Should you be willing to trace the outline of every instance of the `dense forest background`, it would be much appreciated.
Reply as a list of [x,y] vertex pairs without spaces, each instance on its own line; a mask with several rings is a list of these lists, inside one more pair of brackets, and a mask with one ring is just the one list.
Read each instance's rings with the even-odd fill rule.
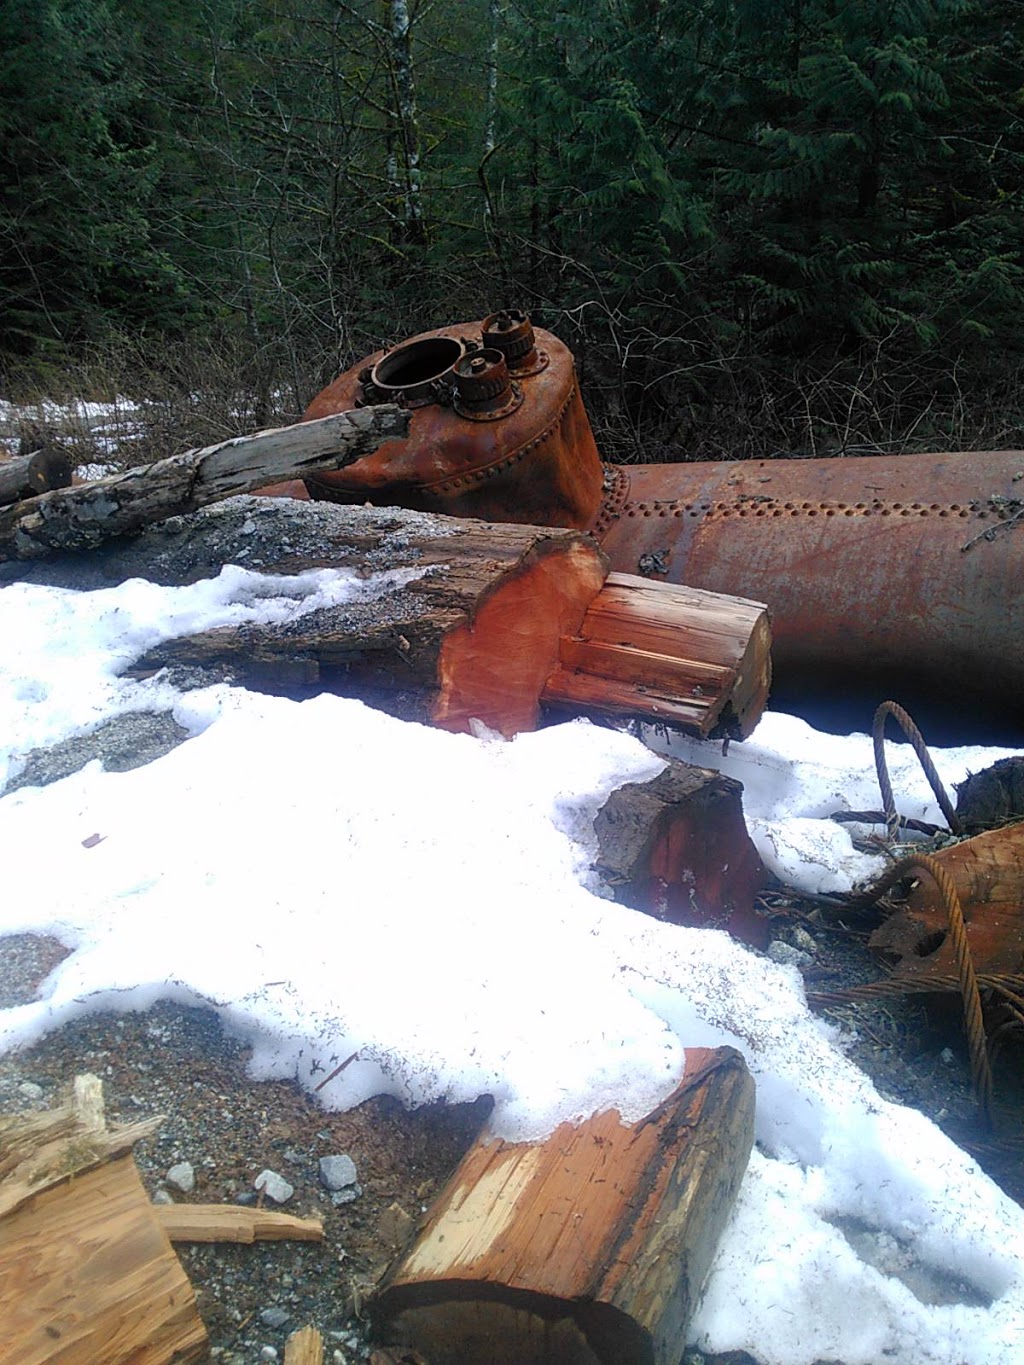
[[234,0],[5,0],[0,10],[0,390],[7,398],[83,385],[139,394],[215,392],[222,411],[244,427],[298,412],[324,382],[387,339],[520,305],[574,348],[603,453],[625,460],[1024,444],[1024,6],[1020,0]]

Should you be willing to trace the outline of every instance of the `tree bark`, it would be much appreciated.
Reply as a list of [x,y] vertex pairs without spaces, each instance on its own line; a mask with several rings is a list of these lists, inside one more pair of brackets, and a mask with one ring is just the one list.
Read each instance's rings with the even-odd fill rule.
[[387,405],[336,414],[330,417],[239,437],[85,484],[58,489],[0,511],[0,560],[31,558],[52,552],[91,548],[110,537],[137,532],[147,524],[196,509],[213,501],[320,470],[341,468],[369,454],[385,441],[408,434],[409,412]]
[[512,1144],[483,1135],[460,1164],[413,1245],[387,1277],[371,1309],[384,1339],[412,1346],[437,1365],[678,1365],[686,1343],[687,1327],[749,1157],[753,1139],[754,1085],[742,1057],[732,1049],[688,1049],[685,1075],[676,1093],[645,1118],[629,1126],[612,1110],[575,1125],[565,1122],[545,1142]]
[[764,868],[747,831],[742,810],[742,784],[713,771],[670,760],[666,770],[648,782],[627,784],[614,790],[593,821],[599,844],[597,868],[618,901],[671,923],[726,929],[735,937],[761,949],[767,946],[767,922],[756,914],[754,901],[764,882]]

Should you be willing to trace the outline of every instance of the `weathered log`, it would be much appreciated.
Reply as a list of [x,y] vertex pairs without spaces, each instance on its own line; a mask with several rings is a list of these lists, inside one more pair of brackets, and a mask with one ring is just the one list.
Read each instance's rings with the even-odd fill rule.
[[381,1338],[411,1345],[435,1365],[675,1365],[685,1348],[687,1327],[749,1156],[753,1138],[754,1085],[741,1056],[730,1048],[688,1050],[685,1077],[672,1097],[644,1119],[629,1126],[612,1110],[575,1125],[564,1123],[545,1142],[512,1144],[482,1137],[462,1161],[411,1248],[386,1277],[371,1307]]
[[322,1241],[324,1236],[323,1224],[318,1218],[303,1218],[275,1211],[228,1204],[169,1204],[154,1206],[158,1221],[172,1242],[219,1242],[251,1244],[257,1241],[297,1240],[302,1241]]
[[69,486],[72,480],[72,466],[70,458],[66,452],[54,447],[45,447],[31,453],[0,461],[0,506],[31,498],[48,491]]
[[215,629],[158,646],[138,662],[141,670],[177,663],[196,665],[226,664],[247,685],[282,691],[301,684],[333,687],[344,693],[396,699],[402,712],[455,731],[467,731],[474,718],[506,735],[535,726],[544,682],[556,664],[561,636],[574,632],[604,580],[607,565],[592,539],[579,532],[432,518],[426,521],[407,514],[376,512],[361,523],[362,533],[334,546],[330,560],[335,567],[381,564],[383,546],[391,569],[407,569],[413,580],[373,602],[356,602],[318,610],[285,625]]
[[94,481],[52,491],[0,511],[0,560],[31,558],[54,552],[90,548],[111,537],[136,532],[146,525],[294,475],[341,467],[364,457],[384,441],[406,435],[410,413],[393,405],[364,409],[235,438]]
[[3,1202],[0,1217],[0,1319],[3,1323],[4,1359],[23,1365],[169,1365],[206,1359],[208,1344],[190,1284],[157,1218],[130,1155],[118,1155],[136,1138],[152,1132],[153,1123],[113,1131],[105,1128],[101,1088],[95,1078],[77,1078],[73,1103],[55,1110],[4,1119],[0,1139]]
[[618,711],[624,715],[644,714],[705,736],[744,738],[755,728],[766,703],[771,680],[769,619],[765,604],[614,572],[588,610],[576,638],[563,642],[559,667],[545,686],[545,700],[550,704],[563,703],[584,713],[592,706],[602,714]]
[[[973,964],[978,977],[1000,976],[1024,982],[1024,821],[977,835],[930,854],[949,875],[958,893]],[[937,990],[958,989],[956,961],[947,913],[940,895],[928,876],[916,877],[905,902],[870,938],[871,947],[896,963],[896,977],[923,987],[932,982]]]
[[669,759],[666,769],[648,782],[627,784],[614,790],[593,821],[599,847],[596,866],[618,901],[672,923],[725,929],[735,937],[762,949],[767,943],[767,922],[757,915],[753,903],[764,882],[764,867],[746,829],[742,806],[742,784],[721,774]]
[[[624,591],[619,579],[605,589],[606,562],[592,540],[581,532],[544,528],[312,504],[310,518],[337,513],[337,528],[320,551],[261,568],[388,567],[420,576],[373,601],[316,611],[285,626],[224,628],[160,645],[137,664],[142,672],[171,664],[226,666],[246,685],[284,693],[314,686],[366,697],[408,716],[465,732],[474,718],[507,735],[536,725],[541,707],[570,708],[565,687],[551,682],[564,674],[569,656],[573,678],[586,683],[586,702],[573,709],[601,717],[631,717],[686,726],[700,734],[747,732],[765,698],[748,684],[750,669],[726,669],[720,662],[727,653],[756,659],[760,677],[768,677],[768,629],[763,607],[733,613],[735,636],[727,651],[713,632],[703,631],[709,612],[706,593],[692,608],[688,594],[655,584]],[[637,684],[623,684],[603,662],[593,675],[576,655],[607,591],[612,595],[618,667],[632,667]],[[672,655],[677,643],[690,654],[707,638],[715,661],[706,669],[720,679],[713,706],[693,697],[693,676],[700,665]],[[283,504],[279,516],[295,518],[295,504]],[[650,648],[652,618],[659,632],[656,651]],[[721,680],[728,671],[733,689]]]

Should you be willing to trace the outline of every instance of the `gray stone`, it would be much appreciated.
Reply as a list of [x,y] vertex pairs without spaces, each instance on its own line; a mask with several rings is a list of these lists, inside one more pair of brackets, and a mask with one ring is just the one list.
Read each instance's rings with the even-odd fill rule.
[[257,1191],[262,1191],[269,1199],[278,1204],[283,1204],[294,1196],[294,1187],[278,1173],[266,1168],[255,1178],[254,1187]]
[[325,1188],[330,1191],[339,1191],[356,1184],[357,1178],[356,1166],[351,1157],[346,1154],[324,1156],[319,1159],[319,1177]]
[[813,960],[809,954],[781,940],[771,942],[767,950],[767,955],[772,961],[782,965],[792,965],[799,968],[809,965]]
[[30,1101],[37,1101],[43,1098],[44,1092],[43,1088],[34,1082],[27,1081],[22,1083],[18,1086],[18,1092],[21,1097]]
[[335,1207],[339,1207],[349,1203],[353,1202],[362,1195],[362,1190],[360,1184],[356,1184],[335,1192],[331,1194],[331,1202]]
[[175,1164],[168,1169],[165,1176],[166,1182],[183,1193],[191,1193],[195,1187],[195,1175],[192,1163],[184,1161]]
[[282,1307],[274,1305],[261,1311],[259,1317],[262,1324],[274,1330],[281,1328],[291,1317],[291,1313]]
[[170,1205],[175,1202],[170,1193],[165,1189],[161,1187],[154,1192],[151,1202],[155,1205]]

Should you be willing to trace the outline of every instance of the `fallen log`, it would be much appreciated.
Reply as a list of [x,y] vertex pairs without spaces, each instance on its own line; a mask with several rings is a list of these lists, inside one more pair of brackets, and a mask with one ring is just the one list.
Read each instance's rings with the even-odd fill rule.
[[109,538],[135,532],[155,521],[192,511],[208,503],[304,473],[339,468],[363,458],[383,442],[407,434],[410,413],[395,406],[372,407],[232,439],[100,479],[44,493],[0,510],[0,560],[33,558],[54,552],[90,548]]
[[145,1124],[118,1131],[105,1128],[98,1080],[76,1087],[76,1102],[56,1110],[5,1119],[0,1137],[0,1166],[5,1212],[0,1215],[0,1319],[3,1323],[4,1359],[23,1365],[175,1365],[206,1359],[208,1343],[190,1284],[154,1212],[130,1154],[117,1155]]
[[687,1327],[749,1156],[753,1139],[754,1085],[741,1056],[731,1048],[688,1050],[685,1077],[676,1092],[648,1117],[628,1125],[612,1110],[577,1124],[564,1123],[542,1143],[509,1143],[482,1136],[460,1164],[410,1249],[387,1275],[370,1308],[381,1339],[413,1347],[434,1365],[677,1365],[685,1348]]
[[0,461],[0,506],[31,498],[48,491],[69,486],[72,481],[72,466],[70,458],[66,452],[52,447],[45,447],[31,453]]
[[[323,566],[403,570],[404,585],[383,591],[378,598],[317,610],[286,625],[221,628],[161,644],[137,663],[135,672],[175,665],[227,668],[241,684],[286,693],[315,687],[365,697],[404,716],[465,732],[475,719],[506,736],[536,726],[542,708],[563,712],[572,703],[563,677],[570,674],[586,697],[575,710],[617,720],[632,717],[682,726],[702,735],[748,734],[763,709],[770,669],[767,615],[756,603],[721,612],[718,632],[705,629],[710,610],[705,594],[695,603],[678,589],[644,583],[641,593],[617,579],[605,587],[607,563],[591,537],[576,531],[454,519],[407,512],[312,504],[317,517],[334,527],[322,552],[259,565],[293,572]],[[615,667],[581,656],[591,619],[615,619]],[[719,680],[704,698],[693,697],[694,654],[704,648],[711,656],[705,668]],[[261,510],[291,526],[297,504],[260,501]],[[632,668],[636,682],[624,684],[619,675]],[[652,620],[658,632],[652,649]]]
[[322,1241],[324,1236],[322,1220],[315,1218],[303,1218],[275,1211],[228,1204],[170,1204],[154,1206],[158,1222],[172,1242],[219,1242],[251,1244],[257,1241],[295,1240],[300,1241]]
[[662,920],[678,924],[724,929],[735,937],[762,949],[768,944],[767,922],[756,914],[754,901],[764,882],[764,867],[746,829],[742,806],[742,784],[721,774],[670,759],[664,771],[645,783],[629,783],[615,789],[593,820],[598,842],[597,869],[617,900]]

